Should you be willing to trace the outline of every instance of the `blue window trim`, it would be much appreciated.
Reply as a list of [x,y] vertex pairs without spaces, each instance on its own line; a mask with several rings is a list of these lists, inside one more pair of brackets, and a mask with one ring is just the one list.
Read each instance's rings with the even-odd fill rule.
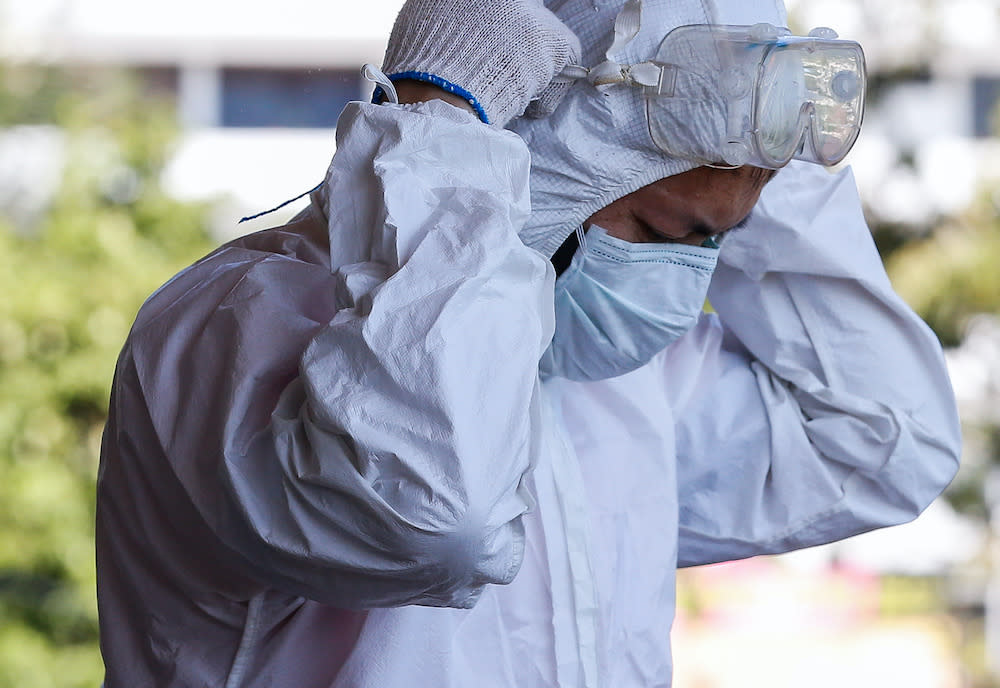
[[[469,102],[483,123],[490,124],[489,119],[484,109],[476,97],[463,88],[449,81],[431,73],[416,71],[406,71],[388,75],[389,79],[394,82],[400,80],[414,80],[429,83],[460,97]],[[381,87],[376,87],[371,101],[377,104],[385,94]]]

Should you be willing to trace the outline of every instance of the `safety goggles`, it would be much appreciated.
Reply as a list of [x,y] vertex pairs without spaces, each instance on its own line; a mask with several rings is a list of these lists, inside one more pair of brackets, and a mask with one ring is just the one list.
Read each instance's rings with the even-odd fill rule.
[[753,165],[777,170],[794,158],[829,166],[841,162],[853,146],[860,132],[865,103],[866,68],[863,50],[857,42],[840,40],[832,29],[815,29],[805,38],[768,24],[748,26],[693,25],[676,28],[665,37],[652,61],[631,68],[638,74],[645,70],[644,78],[629,80],[643,88],[649,132],[654,143],[667,154],[708,164],[731,166]]

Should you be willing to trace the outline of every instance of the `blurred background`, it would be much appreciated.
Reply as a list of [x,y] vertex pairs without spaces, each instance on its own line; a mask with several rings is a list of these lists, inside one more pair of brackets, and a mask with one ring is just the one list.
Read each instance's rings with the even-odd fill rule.
[[[234,235],[281,223],[306,201],[239,226],[237,218],[275,206],[321,182],[334,146],[335,120],[346,101],[366,97],[358,66],[379,61],[399,0],[363,2],[188,0],[152,4],[117,0],[0,0],[0,687],[99,686],[103,670],[98,653],[92,527],[99,446],[115,358],[141,301],[171,274]],[[794,30],[828,25],[866,45],[871,75],[869,108],[863,134],[851,157],[873,232],[896,287],[944,342],[967,437],[962,471],[946,495],[913,524],[794,554],[681,572],[674,652],[677,688],[817,687],[998,688],[1000,682],[1000,97],[1000,0],[787,0]]]

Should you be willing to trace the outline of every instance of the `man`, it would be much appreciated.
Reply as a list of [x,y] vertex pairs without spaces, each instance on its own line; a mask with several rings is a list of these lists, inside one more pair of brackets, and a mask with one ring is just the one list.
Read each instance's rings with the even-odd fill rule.
[[[821,100],[783,70],[821,52],[840,127],[833,143],[812,131],[812,156],[827,164],[854,142],[848,116],[859,98],[856,53],[826,36],[802,44],[755,24],[784,25],[783,8],[765,0],[606,2],[568,0],[551,6],[582,41],[533,0],[488,5],[460,0],[410,0],[400,14],[386,55],[385,104],[350,104],[338,124],[338,151],[309,208],[287,225],[235,241],[176,276],[143,306],[119,360],[98,488],[99,601],[108,686],[649,687],[669,685],[675,568],[805,547],[911,519],[943,489],[955,471],[959,446],[955,409],[937,341],[891,290],[869,238],[849,171],[833,177],[816,164],[791,161],[803,137],[771,136],[790,120],[803,136]],[[714,61],[732,55],[741,71],[759,49],[776,58],[754,73],[772,77],[747,138],[732,137],[718,94],[739,107],[746,88],[705,84],[732,72]],[[549,259],[576,229],[580,245],[557,281]],[[680,68],[687,56],[710,66],[705,73]],[[718,315],[700,314],[707,292]]]

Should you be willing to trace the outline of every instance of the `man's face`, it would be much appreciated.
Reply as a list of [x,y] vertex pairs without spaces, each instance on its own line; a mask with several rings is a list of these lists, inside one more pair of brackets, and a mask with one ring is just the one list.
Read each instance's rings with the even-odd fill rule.
[[735,169],[722,169],[699,167],[648,185],[618,200],[591,216],[584,225],[596,224],[604,228],[612,236],[631,242],[675,242],[699,245],[708,237],[722,233],[738,225],[750,214],[767,182],[774,176],[774,171],[748,166]]

